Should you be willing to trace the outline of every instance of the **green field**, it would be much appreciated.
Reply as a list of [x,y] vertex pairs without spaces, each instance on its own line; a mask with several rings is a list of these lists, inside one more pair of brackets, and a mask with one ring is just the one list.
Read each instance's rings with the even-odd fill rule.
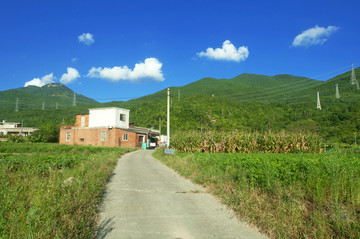
[[[289,153],[285,154],[269,153],[178,153],[174,156],[162,156],[161,149],[155,152],[154,156],[181,174],[206,187],[234,210],[242,218],[273,238],[360,238],[360,165],[359,148],[347,149],[334,149],[321,153]],[[73,146],[39,143],[1,143],[0,150],[0,238],[94,238],[97,219],[97,211],[105,188],[120,155],[133,149]]]
[[133,150],[134,149],[116,148],[71,146],[54,144],[32,143],[8,143],[0,142],[0,238],[90,238],[94,237],[97,218],[97,210],[104,190],[120,155]]
[[233,208],[239,216],[273,238],[360,238],[360,160],[358,152],[336,151],[318,154],[306,154],[300,153],[292,154],[254,153],[253,154],[237,153],[222,154],[218,153],[178,153],[174,156],[163,155],[160,149],[153,155],[183,175],[204,186],[217,195],[226,204]]

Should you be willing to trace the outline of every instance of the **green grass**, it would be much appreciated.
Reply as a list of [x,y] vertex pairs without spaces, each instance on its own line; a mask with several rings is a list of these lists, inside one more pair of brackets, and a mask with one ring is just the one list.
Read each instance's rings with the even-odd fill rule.
[[153,155],[164,163],[195,182],[204,185],[221,198],[223,202],[235,210],[238,215],[257,227],[272,238],[360,238],[360,163],[359,154],[351,153],[331,152],[319,154],[246,154],[241,153],[223,154],[199,153],[179,153],[175,156],[162,156],[160,150]]
[[120,155],[133,150],[128,148],[83,147],[52,144],[10,143],[0,143],[0,238],[93,238],[97,220],[97,210],[104,190]]

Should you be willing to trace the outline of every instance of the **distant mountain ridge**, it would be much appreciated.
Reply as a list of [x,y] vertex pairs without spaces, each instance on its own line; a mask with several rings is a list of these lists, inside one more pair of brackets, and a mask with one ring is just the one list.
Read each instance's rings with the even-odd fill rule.
[[[20,88],[3,91],[0,92],[0,108],[11,108],[15,109],[17,101],[19,110],[24,109],[37,109],[42,108],[43,101],[46,108],[64,107],[71,106],[73,103],[74,95],[74,91],[73,91],[64,85],[60,83],[51,83],[41,87],[33,86],[22,87]],[[93,104],[98,102],[92,99],[87,97],[76,93],[76,104]]]
[[[320,91],[321,97],[325,100],[335,98],[335,84],[338,83],[343,96],[347,95],[348,99],[353,98],[359,92],[354,86],[349,84],[350,74],[351,70],[326,81],[320,81],[304,77],[294,76],[286,74],[282,74],[269,76],[245,73],[233,78],[229,79],[204,78],[186,85],[178,87],[170,87],[171,94],[173,98],[181,97],[201,95],[204,96],[213,96],[233,100],[237,102],[279,103],[294,104],[300,103],[302,104],[313,103],[314,99],[316,102],[316,92]],[[165,99],[166,93],[166,88],[158,92],[122,103],[125,105],[134,105],[140,103],[148,102],[160,99]],[[356,74],[360,76],[360,68],[355,69]]]
[[[304,77],[299,77],[285,74],[272,76],[259,75],[253,74],[245,73],[230,79],[204,78],[186,85],[178,87],[170,87],[171,95],[176,98],[180,93],[180,97],[192,96],[196,95],[211,96],[219,97],[234,100],[238,102],[247,101],[268,102],[267,97],[271,97],[271,100],[282,102],[286,101],[286,98],[278,97],[286,91],[291,91],[292,96],[293,95],[305,88],[311,88],[324,82],[322,82]],[[130,100],[127,103],[131,105],[143,102],[155,100],[163,98],[166,93],[166,88],[153,94]],[[265,96],[265,101],[260,99]]]
[[[201,79],[183,86],[175,87],[170,87],[171,94],[173,98],[193,96],[210,96],[219,97],[235,101],[239,103],[244,102],[273,103],[300,104],[312,104],[316,98],[316,92],[320,92],[321,98],[325,101],[334,99],[335,93],[335,85],[338,84],[342,100],[346,95],[348,99],[354,100],[358,92],[353,85],[349,85],[350,74],[351,70],[326,81],[320,81],[304,77],[295,76],[287,74],[281,74],[270,76],[255,74],[245,73],[230,79],[218,79],[209,77]],[[0,108],[14,108],[16,103],[17,98],[19,98],[19,109],[40,109],[44,101],[47,107],[55,108],[56,103],[61,107],[71,106],[73,102],[73,91],[62,84],[58,83],[51,83],[41,87],[31,86],[10,90],[0,92]],[[157,100],[165,99],[166,95],[166,88],[153,94],[144,96],[124,102],[120,101],[116,101],[112,103],[123,107],[127,107],[142,103],[151,102]],[[76,100],[77,104],[95,104],[99,102],[82,95],[76,94]],[[360,76],[360,68],[355,69],[356,74]],[[106,105],[110,103],[102,103]]]

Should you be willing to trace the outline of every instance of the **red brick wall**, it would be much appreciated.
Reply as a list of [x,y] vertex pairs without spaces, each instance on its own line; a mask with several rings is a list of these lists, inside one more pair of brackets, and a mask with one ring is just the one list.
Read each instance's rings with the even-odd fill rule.
[[89,125],[89,114],[77,114],[76,117],[76,121],[74,126],[77,127],[81,127],[81,117],[84,116],[85,116],[85,127],[88,127]]
[[[82,145],[106,146],[115,147],[142,147],[138,142],[139,138],[136,133],[127,131],[122,129],[114,128],[74,128],[67,126],[69,127],[61,127],[60,132],[59,144]],[[106,130],[106,140],[101,142],[101,132]],[[70,142],[66,142],[66,132],[71,132],[71,138]],[[128,140],[126,141],[123,140],[123,136],[124,132],[128,134]],[[82,137],[84,140],[82,143],[80,140]],[[146,135],[145,138],[146,141]]]

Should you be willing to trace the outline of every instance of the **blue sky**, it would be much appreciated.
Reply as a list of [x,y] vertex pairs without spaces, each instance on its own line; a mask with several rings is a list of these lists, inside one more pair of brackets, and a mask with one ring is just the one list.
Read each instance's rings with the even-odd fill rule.
[[262,74],[266,75],[289,74],[321,80],[326,80],[349,69],[352,61],[356,67],[360,65],[360,19],[358,12],[360,1],[261,1],[201,1],[195,0],[169,1],[69,1],[65,0],[41,1],[2,1],[0,11],[0,25],[1,29],[0,46],[0,91],[22,87],[31,84],[39,85],[49,82],[61,82],[76,92],[102,102],[114,100],[126,100],[153,93],[170,86],[182,86],[205,77],[231,78],[244,73]]

